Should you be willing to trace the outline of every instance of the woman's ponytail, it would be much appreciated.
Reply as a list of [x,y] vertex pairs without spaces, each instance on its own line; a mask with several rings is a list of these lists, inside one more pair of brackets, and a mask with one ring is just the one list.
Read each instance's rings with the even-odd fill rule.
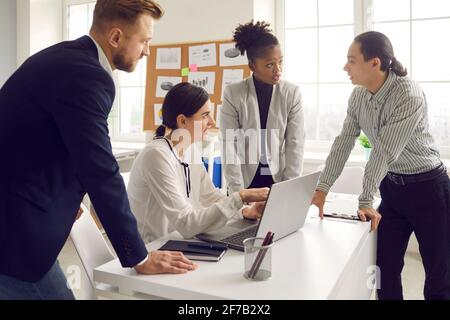
[[160,125],[156,130],[155,135],[155,137],[164,137],[166,132],[166,127],[164,125]]

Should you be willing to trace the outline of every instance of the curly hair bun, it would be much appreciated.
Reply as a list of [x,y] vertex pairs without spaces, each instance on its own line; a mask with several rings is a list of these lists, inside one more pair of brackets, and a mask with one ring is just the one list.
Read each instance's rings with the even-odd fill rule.
[[253,19],[251,22],[244,24],[240,24],[235,30],[233,35],[233,39],[236,44],[236,48],[240,51],[243,56],[247,50],[256,44],[257,41],[271,33],[270,24],[264,21],[259,21],[254,24]]

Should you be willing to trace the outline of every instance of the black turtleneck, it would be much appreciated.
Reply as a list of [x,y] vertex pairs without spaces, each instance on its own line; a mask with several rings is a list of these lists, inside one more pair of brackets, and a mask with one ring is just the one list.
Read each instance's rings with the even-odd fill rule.
[[[267,128],[267,121],[273,90],[273,85],[262,82],[258,80],[253,76],[256,92],[259,110],[260,118],[260,126],[262,130]],[[266,161],[263,163],[259,162],[258,168],[252,181],[249,188],[253,188],[270,187],[274,182],[270,169]]]
[[267,121],[273,90],[273,85],[262,82],[256,79],[256,78],[253,74],[253,78],[255,86],[258,103],[259,108],[260,120],[261,129],[266,129]]

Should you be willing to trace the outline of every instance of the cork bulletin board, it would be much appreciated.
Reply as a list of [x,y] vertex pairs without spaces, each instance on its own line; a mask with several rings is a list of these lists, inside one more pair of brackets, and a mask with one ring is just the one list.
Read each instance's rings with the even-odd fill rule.
[[251,72],[248,66],[247,58],[240,55],[233,42],[229,40],[223,41],[211,41],[150,46],[150,53],[148,58],[144,116],[144,131],[154,131],[161,123],[161,108],[165,95],[171,87],[180,82],[190,82],[195,85],[204,87],[209,93],[212,105],[213,116],[216,122],[221,121],[217,117],[219,108],[222,104],[222,96],[224,87],[228,84],[242,80],[250,76]]

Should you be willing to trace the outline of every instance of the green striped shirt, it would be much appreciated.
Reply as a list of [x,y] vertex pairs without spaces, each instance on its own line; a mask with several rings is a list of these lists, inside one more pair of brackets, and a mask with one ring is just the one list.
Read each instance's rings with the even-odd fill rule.
[[384,84],[376,94],[372,94],[366,89],[360,86],[354,89],[350,98],[346,116],[341,133],[336,138],[333,144],[320,179],[317,189],[327,193],[342,171],[354,145],[362,130],[367,136],[372,145],[372,151],[365,168],[363,183],[363,192],[359,198],[359,208],[371,208],[374,194],[376,193],[381,182],[388,172],[403,174],[415,174],[430,171],[440,165],[439,152],[429,131],[426,97],[417,83],[406,77],[399,77],[391,71]]

